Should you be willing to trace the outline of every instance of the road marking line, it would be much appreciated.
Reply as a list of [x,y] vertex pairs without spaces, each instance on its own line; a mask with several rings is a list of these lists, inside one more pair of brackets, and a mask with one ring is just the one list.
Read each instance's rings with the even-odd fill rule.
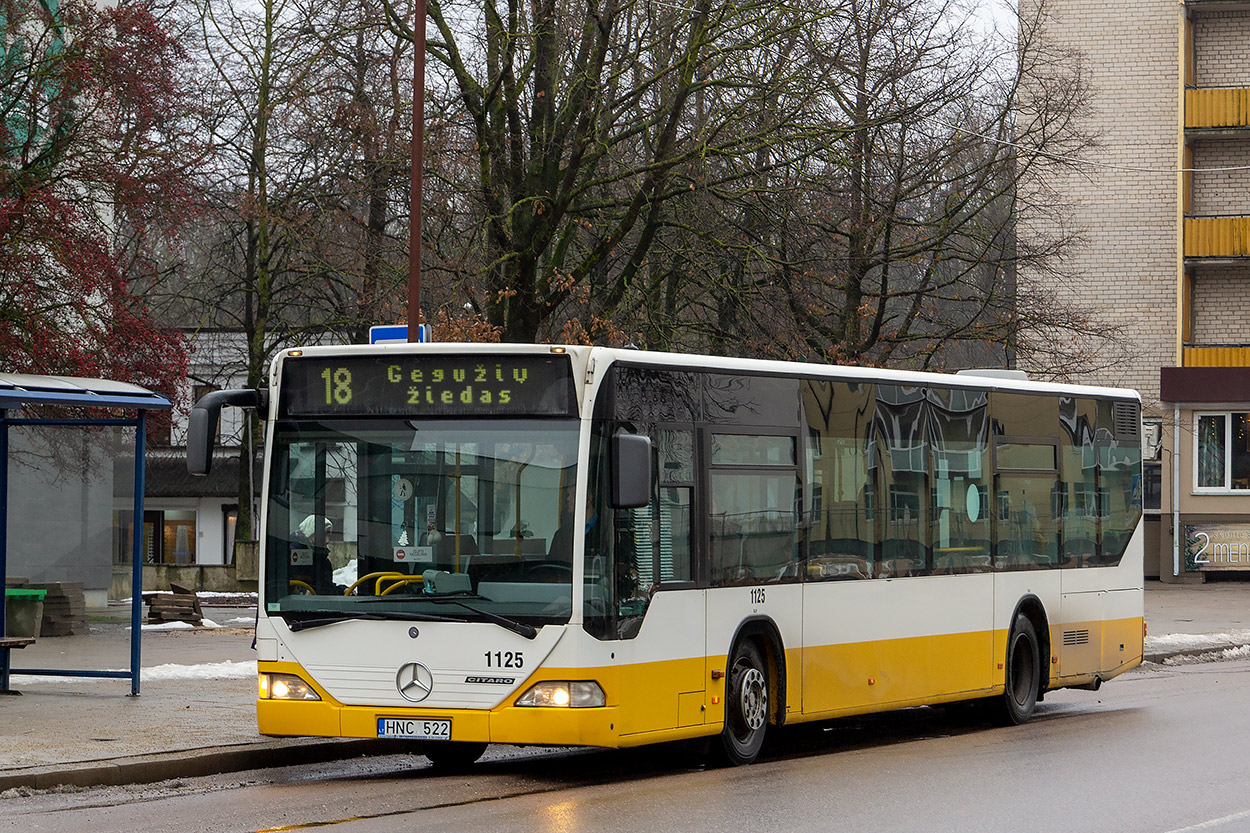
[[1190,833],[1193,831],[1208,830],[1222,825],[1231,822],[1243,820],[1250,817],[1250,810],[1246,810],[1241,812],[1203,822],[1193,825],[1168,831],[1165,833]]

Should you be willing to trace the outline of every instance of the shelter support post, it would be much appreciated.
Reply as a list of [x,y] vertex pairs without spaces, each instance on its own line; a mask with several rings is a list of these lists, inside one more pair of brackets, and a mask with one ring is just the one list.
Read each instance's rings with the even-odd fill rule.
[[131,638],[131,696],[138,696],[140,692],[143,562],[143,548],[145,473],[145,430],[146,410],[140,409],[137,413],[136,423],[134,485],[134,519],[132,525],[132,539]]

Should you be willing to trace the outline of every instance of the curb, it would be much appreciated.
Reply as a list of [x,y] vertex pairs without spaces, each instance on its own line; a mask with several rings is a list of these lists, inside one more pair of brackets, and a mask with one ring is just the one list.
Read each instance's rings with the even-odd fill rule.
[[206,747],[146,755],[76,763],[29,767],[0,773],[0,792],[15,788],[47,789],[65,785],[87,787],[156,782],[176,778],[204,776],[262,768],[340,760],[358,756],[392,754],[398,750],[394,742],[371,739],[292,739],[225,747]]

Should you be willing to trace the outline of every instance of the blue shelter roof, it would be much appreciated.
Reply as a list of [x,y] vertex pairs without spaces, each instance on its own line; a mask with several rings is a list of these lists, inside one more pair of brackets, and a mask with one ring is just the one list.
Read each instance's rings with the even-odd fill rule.
[[16,408],[28,404],[48,404],[110,408],[123,408],[147,410],[171,408],[171,403],[166,397],[134,384],[104,379],[4,373],[0,373],[0,409]]

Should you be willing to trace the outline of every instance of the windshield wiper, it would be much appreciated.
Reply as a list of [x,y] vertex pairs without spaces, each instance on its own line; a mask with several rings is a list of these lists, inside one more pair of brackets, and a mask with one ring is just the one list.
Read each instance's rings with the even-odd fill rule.
[[337,614],[314,618],[287,620],[287,626],[292,631],[297,631],[334,624],[346,621],[361,620],[381,621],[388,620],[453,622],[461,621],[450,617],[399,611],[387,613],[361,612]]
[[[488,621],[518,634],[528,639],[534,639],[539,631],[532,626],[515,620],[465,603],[464,599],[490,601],[488,597],[469,591],[455,591],[450,593],[436,594],[422,593],[410,596],[394,597],[378,597],[367,600],[374,603],[392,601],[400,599],[426,601],[438,604],[455,604],[483,618]],[[443,617],[432,617],[433,620],[443,620]],[[444,619],[448,621],[463,621],[454,619]],[[422,614],[411,614],[417,616]]]
[[532,626],[468,604],[462,600],[466,598],[488,600],[486,597],[471,593],[459,593],[455,595],[425,595],[421,597],[425,600],[440,604],[456,604],[465,609],[484,618],[490,622],[505,628],[531,640],[537,637],[538,630]]

